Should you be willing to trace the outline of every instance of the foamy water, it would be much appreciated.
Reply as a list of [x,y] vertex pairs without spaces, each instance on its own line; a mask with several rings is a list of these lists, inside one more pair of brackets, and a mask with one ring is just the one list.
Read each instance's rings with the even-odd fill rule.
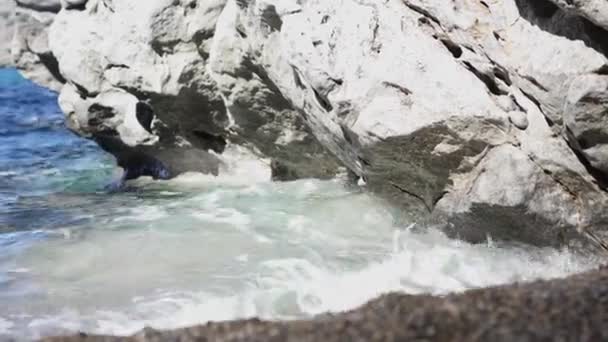
[[357,189],[347,188],[339,181],[305,180],[287,183],[254,182],[248,185],[229,176],[223,184],[220,178],[189,175],[173,181],[161,183],[139,182],[137,192],[98,196],[93,200],[80,197],[55,198],[56,203],[80,201],[95,218],[91,224],[60,229],[20,232],[0,237],[14,252],[6,250],[1,260],[2,274],[8,285],[1,295],[0,334],[33,338],[75,330],[100,333],[129,334],[145,326],[172,328],[213,321],[257,316],[270,319],[289,319],[306,317],[323,312],[349,310],[385,292],[398,291],[412,294],[425,293],[439,294],[504,283],[562,276],[594,267],[598,261],[561,251],[510,246],[474,245],[449,239],[435,230],[419,232],[397,225],[397,213],[379,200]]

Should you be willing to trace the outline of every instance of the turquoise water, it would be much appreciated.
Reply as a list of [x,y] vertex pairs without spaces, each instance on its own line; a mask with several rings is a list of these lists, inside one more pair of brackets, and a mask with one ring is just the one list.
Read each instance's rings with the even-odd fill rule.
[[416,232],[399,224],[398,211],[360,189],[345,186],[339,179],[328,181],[307,180],[285,183],[270,183],[266,163],[231,157],[229,170],[219,177],[190,174],[171,181],[155,182],[146,179],[132,183],[128,192],[108,193],[103,188],[121,175],[113,160],[94,145],[67,131],[56,103],[56,95],[24,80],[14,70],[0,70],[0,340],[11,336],[22,340],[79,330],[102,333],[129,334],[145,326],[172,328],[209,321],[257,316],[273,319],[294,319],[323,312],[351,309],[386,291],[439,294],[516,281],[562,276],[594,267],[599,260],[558,250],[488,244],[474,245],[449,239],[435,230]]

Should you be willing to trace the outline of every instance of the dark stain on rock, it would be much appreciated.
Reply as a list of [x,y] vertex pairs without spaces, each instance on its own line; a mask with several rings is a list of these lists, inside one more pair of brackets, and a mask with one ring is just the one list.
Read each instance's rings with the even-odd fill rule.
[[262,16],[262,21],[273,31],[281,31],[283,22],[278,14],[274,5],[268,5],[263,9]]

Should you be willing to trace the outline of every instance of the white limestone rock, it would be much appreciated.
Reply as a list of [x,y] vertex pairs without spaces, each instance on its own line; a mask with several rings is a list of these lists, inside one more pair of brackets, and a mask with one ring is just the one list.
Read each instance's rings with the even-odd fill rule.
[[48,39],[48,34],[49,28],[53,21],[56,13],[60,8],[60,1],[34,1],[18,0],[15,13],[14,34],[11,46],[11,52],[14,65],[25,77],[54,91],[59,91],[65,81],[64,77],[61,74],[58,63],[49,46]]
[[[606,65],[606,58],[600,49],[602,42],[577,29],[577,18],[557,11],[549,14],[523,0],[485,4],[459,0],[448,6],[445,1],[417,0],[380,2],[347,0],[338,3],[322,1],[229,1],[218,23],[216,36],[244,40],[233,49],[225,48],[214,59],[232,61],[247,56],[255,68],[265,70],[271,80],[306,120],[317,138],[353,172],[365,180],[369,189],[382,195],[403,208],[413,221],[427,216],[440,217],[456,228],[454,233],[477,242],[487,231],[506,239],[520,239],[538,244],[560,244],[559,237],[577,235],[593,222],[603,222],[605,215],[597,209],[606,204],[606,195],[559,134],[563,120],[563,109],[570,84],[580,76],[596,73]],[[560,18],[566,18],[573,35],[580,34],[579,41],[551,30]],[[497,173],[488,181],[478,177],[490,169]],[[502,167],[504,163],[521,165],[513,169]],[[499,177],[500,172],[511,173],[511,177]]]
[[[207,171],[214,173],[222,162],[191,151],[221,155],[227,144],[240,145],[260,158],[271,160],[275,179],[333,176],[342,165],[354,179],[401,208],[409,221],[441,223],[449,233],[477,242],[489,235],[541,245],[558,245],[582,239],[590,229],[601,235],[608,220],[606,188],[608,157],[604,141],[608,37],[604,20],[607,14],[599,1],[523,0],[483,1],[455,0],[340,0],[155,0],[139,1],[65,0],[51,27],[48,46],[66,83],[60,99],[72,130],[96,140],[120,158],[157,158],[174,173],[205,167],[179,161],[202,159],[212,165]],[[113,143],[102,142],[109,133]]]
[[0,0],[0,67],[9,66],[13,65],[10,48],[14,33],[14,21],[15,3],[11,0]]

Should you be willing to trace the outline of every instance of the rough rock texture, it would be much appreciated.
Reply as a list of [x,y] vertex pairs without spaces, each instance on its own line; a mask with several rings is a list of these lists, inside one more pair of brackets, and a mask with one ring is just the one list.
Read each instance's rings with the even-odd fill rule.
[[562,279],[476,290],[440,297],[391,294],[379,298],[355,310],[337,315],[321,315],[309,321],[277,322],[265,322],[257,320],[249,320],[220,323],[212,323],[202,326],[163,332],[151,330],[145,330],[131,337],[110,337],[81,335],[44,339],[48,342],[75,342],[162,341],[166,342],[207,341],[417,341],[457,342],[464,341],[554,341],[591,342],[608,340],[608,268]]
[[[353,178],[365,181],[369,189],[402,208],[408,220],[443,225],[448,232],[474,242],[486,239],[488,232],[495,238],[547,245],[570,243],[586,235],[601,236],[608,219],[606,188],[608,184],[608,133],[604,124],[608,89],[608,35],[606,24],[607,12],[603,1],[519,0],[488,1],[402,0],[371,1],[363,0],[155,0],[141,1],[64,0],[49,30],[39,29],[16,37],[17,55],[56,58],[57,68],[49,68],[56,79],[49,86],[65,82],[59,99],[71,129],[94,140],[116,156],[128,179],[147,174],[157,178],[169,178],[185,171],[224,172],[224,152],[237,144],[270,165],[274,179],[285,180],[306,177],[331,177],[343,166]],[[21,0],[20,11],[50,14],[55,6]]]
[[[413,220],[430,215],[443,220],[454,234],[475,241],[484,240],[489,230],[495,238],[516,239],[537,244],[557,244],[577,235],[577,230],[602,226],[605,221],[606,196],[602,186],[601,170],[585,157],[591,153],[575,153],[564,138],[565,100],[574,82],[589,75],[603,74],[606,67],[603,37],[592,33],[602,29],[594,26],[590,29],[586,20],[563,11],[550,2],[506,1],[489,4],[484,2],[455,1],[449,6],[443,1],[389,1],[381,2],[351,1],[331,2],[310,0],[305,2],[239,1],[228,2],[217,25],[214,48],[223,45],[248,47],[211,51],[212,58],[223,61],[247,57],[255,65],[249,68],[263,68],[282,93],[303,116],[320,142],[340,159],[349,170],[365,180],[369,188],[403,207]],[[223,43],[230,38],[235,42]]]
[[[55,14],[60,10],[61,6],[59,0],[17,0],[14,15],[14,34],[11,43],[12,64],[20,70],[23,75],[33,81],[56,91],[60,90],[65,80],[59,70],[58,63],[49,47],[48,36],[49,28],[53,21]],[[13,0],[1,0],[5,2]]]
[[11,47],[11,43],[14,33],[14,19],[15,3],[10,0],[2,0],[0,3],[0,67],[12,65]]
[[[244,145],[261,158],[271,158],[275,171],[287,170],[276,174],[277,179],[333,176],[340,164],[317,143],[306,126],[260,70],[248,69],[248,65],[238,66],[239,61],[226,61],[226,71],[221,83],[216,82],[210,69],[210,57],[215,25],[226,1],[165,1],[89,1],[84,5],[66,8],[58,14],[50,31],[50,44],[68,84],[61,90],[60,103],[73,130],[94,139],[115,140],[116,143],[101,145],[121,160],[124,150],[130,155],[141,155],[158,160],[174,176],[185,171],[199,171],[217,174],[222,165],[220,155],[228,144]],[[230,74],[247,79],[241,84],[230,84]],[[233,100],[232,95],[244,93],[240,100]]]

